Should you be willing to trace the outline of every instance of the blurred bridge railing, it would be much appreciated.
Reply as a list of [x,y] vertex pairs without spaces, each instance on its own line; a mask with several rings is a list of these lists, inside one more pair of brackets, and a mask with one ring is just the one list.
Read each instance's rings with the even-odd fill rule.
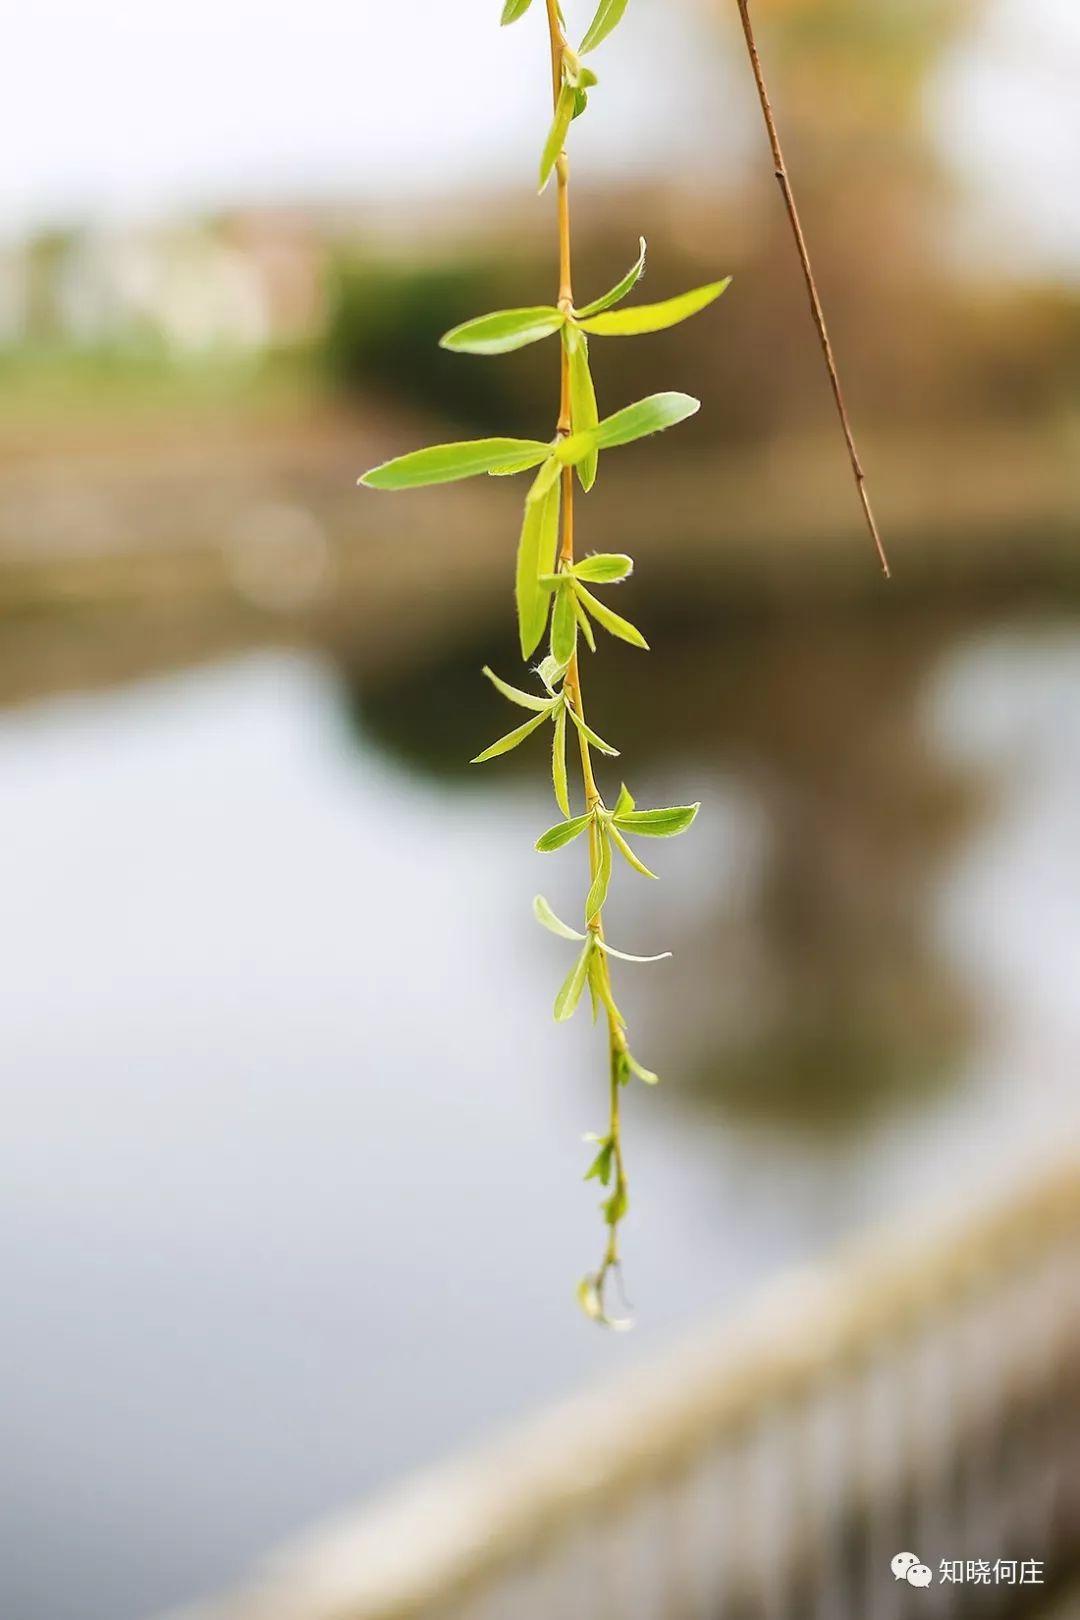
[[[250,1587],[186,1620],[737,1620],[908,1620],[908,1616],[1042,1615],[1080,1569],[1080,1166],[1074,1163],[961,1222],[878,1237],[835,1265],[792,1277],[739,1322],[712,1329],[603,1392],[582,1396],[462,1463],[435,1469],[391,1496],[318,1532],[272,1561]],[[893,1575],[890,1561],[901,1551],[914,1552],[934,1576],[921,1590]]]

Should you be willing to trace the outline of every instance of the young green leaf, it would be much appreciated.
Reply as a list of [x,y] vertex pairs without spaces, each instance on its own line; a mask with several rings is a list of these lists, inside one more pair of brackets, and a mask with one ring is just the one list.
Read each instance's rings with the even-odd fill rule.
[[559,919],[543,896],[538,895],[534,898],[533,907],[534,916],[538,922],[559,938],[580,942],[586,940],[586,935],[569,927]]
[[591,623],[575,593],[573,593],[574,610],[578,626],[591,653],[596,653],[596,642]]
[[581,734],[595,747],[601,752],[611,757],[619,757],[619,751],[607,743],[580,718],[572,704],[567,703],[567,712],[570,718]]
[[549,609],[549,593],[540,583],[540,575],[552,568],[558,535],[560,500],[560,487],[556,481],[543,497],[536,501],[527,499],[518,550],[516,576],[516,596],[521,651],[524,658],[529,658],[543,636]]
[[506,26],[517,20],[526,13],[533,0],[505,0],[501,17],[501,26]]
[[541,697],[523,691],[510,685],[497,676],[488,666],[484,666],[482,673],[503,696],[520,707],[538,712],[548,712],[552,706],[551,697]]
[[599,6],[591,24],[579,47],[579,54],[585,54],[594,49],[611,33],[621,20],[627,5],[627,0],[600,0]]
[[599,858],[596,872],[585,903],[585,922],[590,922],[601,911],[606,900],[610,883],[612,864],[611,846],[607,834],[607,825],[601,822],[598,826],[599,848]]
[[551,447],[538,441],[507,438],[491,438],[428,447],[393,459],[370,470],[359,478],[360,485],[381,490],[399,490],[457,481],[482,474],[506,470],[521,471],[536,466],[551,455]]
[[564,673],[564,669],[548,653],[536,668],[536,672],[550,695],[556,696],[554,684]]
[[626,832],[641,836],[656,837],[673,837],[685,831],[693,822],[701,805],[697,803],[689,806],[664,808],[642,811],[633,810],[620,813],[616,818],[617,825]]
[[534,504],[542,500],[560,480],[562,467],[554,453],[550,453],[539,470],[529,489],[526,498],[527,502]]
[[616,817],[628,811],[632,811],[636,806],[636,801],[624,782],[620,786],[620,791],[612,813]]
[[672,958],[672,953],[668,951],[654,955],[644,956],[626,953],[613,947],[605,941],[597,937],[596,942],[597,948],[601,950],[607,955],[629,963],[642,964],[649,964]]
[[634,564],[632,558],[624,554],[595,554],[583,558],[574,564],[573,571],[576,578],[593,583],[614,583],[626,580],[633,572]]
[[554,1006],[554,1017],[559,1023],[568,1020],[576,1009],[586,984],[590,962],[594,949],[594,938],[590,935],[557,995]]
[[678,324],[704,309],[721,295],[730,283],[730,277],[661,302],[602,313],[579,321],[583,330],[597,336],[618,336],[639,335],[662,331]]
[[608,975],[601,954],[597,950],[590,965],[589,984],[595,1000],[602,1004],[615,1024],[625,1029],[625,1020],[614,1000]]
[[700,401],[680,392],[665,392],[656,394],[623,409],[600,423],[597,431],[597,448],[604,449],[626,444],[681,423],[700,409]]
[[577,91],[575,86],[568,82],[563,84],[558,99],[552,124],[542,154],[539,173],[539,191],[544,191],[564,145],[569,128],[575,114]]
[[590,812],[581,816],[569,819],[550,828],[536,841],[535,848],[542,853],[552,852],[563,847],[573,841],[585,831],[593,820],[593,814]]
[[660,1077],[637,1062],[631,1053],[627,1051],[625,1056],[628,1067],[635,1076],[644,1083],[653,1086],[660,1084]]
[[625,1217],[629,1208],[629,1200],[625,1182],[620,1180],[611,1196],[601,1204],[601,1208],[608,1225],[614,1227]]
[[472,764],[484,763],[514,749],[537,729],[549,717],[550,709],[546,710],[499,739],[471,761]]
[[609,1184],[611,1174],[614,1143],[608,1139],[601,1143],[597,1154],[585,1175],[584,1180],[597,1179],[605,1186]]
[[575,593],[587,612],[605,629],[611,634],[638,648],[649,650],[649,645],[639,630],[627,620],[615,613],[583,587],[575,581]]
[[574,653],[576,645],[577,621],[573,606],[574,592],[570,579],[566,579],[565,583],[557,590],[552,618],[551,639],[551,655],[562,666],[568,664]]
[[557,804],[563,815],[568,818],[570,814],[566,754],[566,703],[559,703],[555,711],[553,732],[552,755],[552,773],[554,793]]
[[639,858],[621,834],[616,823],[612,822],[610,826],[610,833],[615,846],[630,866],[641,875],[651,879],[656,879],[657,875],[648,868]]
[[440,346],[452,351],[477,355],[498,355],[516,350],[550,336],[565,324],[565,315],[552,305],[528,308],[498,311],[465,322],[449,331],[440,340]]
[[[587,338],[579,331],[565,327],[568,355],[572,422],[574,431],[590,431],[598,425],[598,408],[589,363]],[[577,465],[577,474],[583,491],[588,492],[595,482],[598,462],[598,453],[594,448]]]
[[639,258],[623,278],[605,294],[580,309],[574,311],[575,316],[579,321],[600,313],[618,303],[627,296],[644,274],[646,255],[646,241],[643,236],[640,240]]

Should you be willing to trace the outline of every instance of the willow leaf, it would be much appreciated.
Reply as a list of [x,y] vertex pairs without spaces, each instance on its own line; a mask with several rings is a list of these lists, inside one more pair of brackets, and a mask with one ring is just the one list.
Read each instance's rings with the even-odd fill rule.
[[629,336],[658,332],[680,324],[705,308],[719,298],[730,283],[730,277],[661,302],[607,312],[579,321],[583,330],[598,336]]
[[617,825],[613,823],[610,826],[611,837],[616,847],[630,866],[641,875],[651,879],[657,879],[658,875],[650,870],[639,858],[621,834]]
[[573,571],[576,578],[593,583],[615,583],[625,580],[633,573],[634,563],[630,556],[623,554],[595,554],[580,560],[574,564]]
[[393,459],[370,470],[359,478],[360,485],[380,490],[399,490],[457,481],[482,474],[508,470],[519,471],[536,466],[551,455],[551,447],[538,441],[509,438],[491,438],[432,446]]
[[596,946],[607,955],[629,963],[642,964],[649,964],[672,958],[672,953],[668,951],[654,955],[644,956],[636,955],[624,952],[613,947],[603,940],[596,938]]
[[527,500],[518,549],[516,576],[516,594],[520,644],[523,658],[528,659],[542,639],[547,620],[550,600],[548,591],[540,584],[540,576],[552,566],[558,531],[560,503],[560,489],[557,481],[539,501]]
[[624,299],[634,287],[644,274],[646,258],[646,241],[643,236],[640,240],[639,258],[623,278],[605,294],[578,310],[573,311],[578,321],[598,314],[610,308]]
[[614,612],[582,586],[575,582],[575,593],[588,613],[605,629],[611,634],[640,649],[649,650],[649,645],[639,630],[627,620]]
[[594,939],[590,936],[586,941],[579,955],[557,995],[554,1006],[554,1015],[557,1022],[567,1021],[573,1014],[579,1003],[587,980],[590,961],[594,951]]
[[551,655],[561,665],[569,664],[576,648],[577,620],[574,608],[574,593],[570,581],[566,581],[557,592],[552,617],[551,640]]
[[483,763],[509,752],[515,748],[542,725],[549,715],[549,709],[545,711],[499,739],[472,760],[473,764]]
[[594,49],[611,33],[621,20],[625,12],[628,0],[601,0],[591,24],[579,47],[580,54],[584,54]]
[[628,1067],[637,1078],[646,1084],[654,1086],[660,1083],[660,1078],[657,1074],[638,1063],[631,1053],[627,1052],[625,1056]]
[[619,757],[619,751],[607,743],[582,720],[573,706],[567,703],[567,712],[570,718],[581,734],[595,747],[601,752],[611,757]]
[[641,836],[658,837],[669,837],[676,836],[686,830],[693,822],[701,805],[697,803],[689,806],[664,808],[642,811],[633,810],[620,813],[616,818],[617,826],[625,832]]
[[579,931],[573,929],[561,921],[543,896],[537,895],[533,902],[533,913],[538,922],[558,937],[574,941],[585,941],[587,936]]
[[[589,364],[587,340],[583,333],[567,329],[571,410],[573,430],[587,432],[596,428],[599,422],[596,395]],[[583,491],[588,492],[595,482],[598,464],[598,451],[594,449],[587,453],[577,465],[577,474]]]
[[538,712],[548,712],[552,707],[551,697],[541,697],[528,693],[505,682],[492,671],[489,666],[484,666],[482,672],[501,695],[520,707]]
[[496,355],[514,351],[550,336],[565,324],[565,315],[552,305],[527,308],[498,311],[475,318],[448,331],[440,340],[440,347],[456,352],[478,355]]
[[532,0],[505,0],[501,17],[501,26],[507,26],[522,17],[530,7]]
[[557,805],[565,817],[569,818],[570,812],[566,755],[566,703],[560,703],[555,711],[553,732],[552,755],[552,773],[554,793]]
[[587,829],[594,818],[592,812],[570,819],[551,827],[536,841],[535,848],[542,853],[552,852],[565,846],[576,839]]
[[593,430],[572,434],[555,446],[553,455],[564,466],[577,465],[595,449],[607,449],[630,443],[675,425],[696,413],[701,403],[686,394],[670,392],[650,396],[605,419]]
[[600,913],[606,901],[611,878],[612,864],[611,848],[606,826],[600,825],[598,829],[599,845],[599,858],[596,872],[585,903],[585,922],[589,922]]
[[620,791],[612,814],[616,817],[628,811],[636,809],[636,802],[625,783],[620,784]]
[[542,154],[539,173],[539,191],[544,191],[564,145],[569,128],[574,116],[578,89],[568,83],[564,83],[559,94],[554,116]]
[[590,966],[589,984],[594,996],[605,1008],[614,1022],[625,1029],[626,1021],[614,999],[609,976],[605,969],[601,955],[597,951]]
[[574,594],[574,609],[579,628],[586,643],[592,653],[596,653],[596,642],[591,623],[575,593]]

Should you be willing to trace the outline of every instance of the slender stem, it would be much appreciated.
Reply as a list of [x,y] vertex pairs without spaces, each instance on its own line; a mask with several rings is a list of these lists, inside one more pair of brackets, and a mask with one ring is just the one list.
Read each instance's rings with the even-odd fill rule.
[[[627,1186],[622,1152],[621,1133],[619,1060],[626,1047],[625,1033],[609,1006],[607,1013],[610,1071],[610,1134],[616,1193],[624,1202]],[[559,306],[569,311],[573,306],[568,157],[564,149],[556,163],[559,246]],[[562,471],[562,524],[559,565],[567,569],[574,561],[574,471],[569,466]],[[557,105],[562,85],[565,41],[559,16],[558,0],[546,0],[552,67],[553,105]],[[565,344],[561,344],[559,436],[568,436],[573,429],[569,356]],[[579,728],[578,735],[586,810],[593,811],[602,802],[595,778],[589,741]],[[583,723],[585,716],[578,656],[575,648],[564,678],[564,689]],[[607,1274],[619,1265],[618,1222],[611,1223],[597,1285],[601,1295]],[[595,879],[601,858],[600,831],[595,821],[589,831],[589,860],[591,877]],[[608,957],[597,952],[609,1002],[613,1002]],[[589,929],[603,939],[602,910],[587,921]]]
[[890,578],[890,568],[870,502],[863,470],[843,397],[838,371],[792,187],[787,170],[750,17],[750,0],[736,0],[774,162],[774,172],[784,200],[808,293],[812,315],[819,339],[846,443],[860,501],[885,577]]

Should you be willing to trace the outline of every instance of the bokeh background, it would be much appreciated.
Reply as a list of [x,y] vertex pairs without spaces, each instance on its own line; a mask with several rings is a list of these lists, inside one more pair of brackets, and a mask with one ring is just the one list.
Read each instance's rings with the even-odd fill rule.
[[603,404],[674,386],[703,398],[693,424],[607,463],[584,515],[585,545],[634,552],[639,573],[622,598],[656,652],[607,645],[588,670],[591,718],[621,743],[641,801],[705,801],[694,835],[660,850],[663,884],[618,887],[611,929],[629,949],[675,948],[676,960],[626,985],[640,1051],[666,1084],[628,1099],[633,1198],[625,1245],[639,1331],[615,1342],[577,1318],[571,1296],[601,1239],[580,1136],[603,1119],[601,1054],[585,1026],[555,1030],[548,1013],[564,959],[528,916],[535,890],[570,908],[581,873],[529,849],[552,816],[540,747],[478,772],[463,764],[506,719],[478,668],[516,671],[510,594],[518,489],[487,481],[392,500],[355,489],[364,467],[425,441],[497,430],[547,436],[556,389],[550,344],[495,362],[446,356],[434,339],[468,314],[553,293],[553,203],[531,189],[549,91],[540,16],[500,32],[495,0],[156,3],[42,1],[7,19],[0,214],[0,740],[3,1057],[0,1609],[14,1620],[133,1620],[221,1586],[297,1527],[745,1300],[765,1279],[877,1222],[1003,1182],[1077,1130],[1080,951],[1080,18],[1073,0],[759,0],[761,42],[895,580],[884,586],[860,522],[730,3],[639,0],[596,61],[602,82],[574,137],[576,285],[594,296],[651,240],[650,297],[731,272],[734,286],[714,311],[667,335],[595,348]]

